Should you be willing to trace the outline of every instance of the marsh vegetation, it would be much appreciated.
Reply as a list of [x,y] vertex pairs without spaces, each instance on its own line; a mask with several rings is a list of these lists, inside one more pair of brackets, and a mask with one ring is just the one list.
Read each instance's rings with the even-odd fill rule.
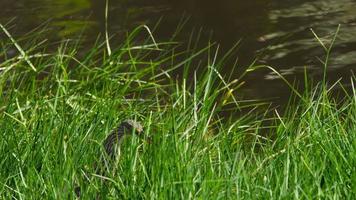
[[[101,1],[57,1],[56,6],[49,6],[53,1],[28,1],[18,0],[1,14],[0,42],[0,199],[75,199],[75,189],[80,187],[81,199],[101,198],[106,199],[353,199],[356,195],[356,98],[355,77],[352,70],[354,64],[354,27],[353,1],[345,0],[334,2],[319,0],[312,3],[304,1],[265,4],[260,1],[225,1],[218,7],[214,1],[184,1],[180,3],[155,1],[119,1],[106,4]],[[124,137],[120,143],[119,152],[110,163],[110,167],[99,166],[106,151],[104,141],[113,130],[126,119],[140,121],[140,134]],[[9,11],[26,6],[28,2],[38,6],[31,10],[22,11],[23,24],[9,16]],[[181,19],[182,9],[191,16],[190,20]],[[50,15],[54,16],[42,26],[38,25]],[[0,1],[0,5],[8,5],[6,1]],[[244,10],[256,11],[252,15]],[[221,20],[228,24],[222,27]],[[246,32],[237,27],[244,27]]]
[[[314,84],[306,77],[307,86],[303,93],[295,92],[289,103],[287,111],[280,113],[275,109],[258,109],[261,104],[237,100],[233,94],[238,91],[239,80],[227,80],[219,72],[224,65],[224,59],[216,60],[217,47],[213,45],[194,51],[176,52],[174,43],[153,43],[151,36],[142,44],[135,42],[135,34],[148,30],[142,27],[134,31],[121,46],[108,55],[106,43],[97,43],[81,59],[77,58],[76,48],[65,42],[53,53],[25,51],[14,41],[4,44],[3,49],[15,44],[24,55],[6,59],[1,65],[0,88],[0,124],[1,136],[0,151],[1,158],[0,166],[0,198],[33,199],[59,199],[74,198],[74,186],[81,185],[82,198],[89,199],[98,195],[103,198],[138,199],[249,199],[254,198],[335,199],[352,199],[355,195],[356,139],[356,96],[354,86],[354,77],[350,79],[351,91],[344,91],[342,100],[336,101],[332,94],[333,88],[343,86],[339,83],[332,84],[325,82]],[[127,137],[122,144],[120,157],[116,158],[115,167],[103,176],[96,174],[92,164],[98,161],[98,155],[103,152],[102,141],[120,121],[130,118],[142,121],[146,135]],[[227,108],[237,113],[242,109],[242,105],[249,108],[249,112],[236,116],[221,115]],[[190,63],[197,61],[206,65],[198,73]],[[181,69],[186,72],[180,79],[172,76],[173,70]],[[186,60],[175,62],[176,56],[189,52]],[[250,65],[250,72],[263,66]],[[151,143],[145,142],[147,137],[153,138]]]

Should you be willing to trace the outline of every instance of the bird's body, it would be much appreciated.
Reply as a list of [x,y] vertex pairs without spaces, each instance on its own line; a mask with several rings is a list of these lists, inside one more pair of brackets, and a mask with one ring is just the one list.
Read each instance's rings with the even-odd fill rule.
[[[108,154],[99,159],[99,163],[95,163],[94,166],[97,175],[105,176],[106,172],[111,170],[111,165],[117,158],[118,150],[120,143],[122,139],[125,135],[134,134],[141,134],[143,133],[143,129],[142,125],[138,122],[133,120],[126,120],[122,122],[121,122],[119,126],[110,133],[106,138],[103,143],[103,146],[105,150],[104,154]],[[81,194],[81,190],[79,186],[75,188],[75,193],[78,198],[79,198]]]
[[118,127],[107,136],[103,143],[105,151],[110,158],[111,159],[116,159],[116,150],[122,138],[125,134],[140,134],[143,132],[143,128],[141,124],[133,120],[126,120],[121,123]]

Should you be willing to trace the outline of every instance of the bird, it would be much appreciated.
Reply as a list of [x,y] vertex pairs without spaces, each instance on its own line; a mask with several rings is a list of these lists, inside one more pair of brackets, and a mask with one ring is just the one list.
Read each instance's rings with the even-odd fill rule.
[[108,155],[110,159],[115,160],[117,156],[117,149],[122,138],[125,134],[135,134],[140,135],[143,133],[143,129],[142,125],[138,122],[134,120],[125,120],[114,130],[107,136],[103,143],[106,154]]
[[[102,144],[106,155],[100,157],[99,162],[100,163],[94,163],[94,167],[97,175],[105,176],[105,172],[109,171],[112,166],[111,166],[118,156],[118,150],[121,141],[124,136],[133,134],[142,135],[143,133],[143,127],[140,122],[131,119],[127,119],[127,120],[122,121],[105,139]],[[74,189],[74,193],[76,194],[77,198],[80,198],[81,194],[81,187],[77,185]],[[86,177],[88,177],[87,174]]]

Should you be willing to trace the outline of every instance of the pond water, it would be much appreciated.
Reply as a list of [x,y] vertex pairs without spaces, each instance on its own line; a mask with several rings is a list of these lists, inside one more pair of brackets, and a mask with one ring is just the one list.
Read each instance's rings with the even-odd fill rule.
[[[330,79],[335,80],[341,77],[348,81],[356,64],[356,0],[350,0],[254,0],[247,1],[241,0],[115,0],[109,0],[109,33],[124,36],[124,32],[133,28],[140,24],[146,24],[152,28],[160,20],[159,26],[154,33],[155,37],[162,41],[171,37],[180,21],[189,18],[178,38],[183,43],[187,41],[193,30],[203,29],[202,41],[210,39],[219,43],[223,52],[231,47],[241,39],[240,47],[236,53],[239,58],[239,66],[249,65],[256,57],[259,63],[265,63],[275,68],[290,80],[303,77],[304,67],[308,68],[308,73],[316,77],[323,73],[318,57],[323,57],[324,53],[310,30],[311,27],[324,41],[330,41],[339,24],[341,24],[341,29],[331,59],[331,63],[328,70]],[[48,32],[48,38],[70,38],[81,34],[88,41],[93,41],[105,28],[105,0],[99,0],[0,0],[0,22],[6,25],[13,34],[18,36],[44,24],[53,31]],[[278,76],[267,69],[257,71],[248,75],[245,79],[246,84],[241,93],[248,98],[275,98],[284,99],[288,98],[288,89]],[[228,66],[224,71],[229,71]]]

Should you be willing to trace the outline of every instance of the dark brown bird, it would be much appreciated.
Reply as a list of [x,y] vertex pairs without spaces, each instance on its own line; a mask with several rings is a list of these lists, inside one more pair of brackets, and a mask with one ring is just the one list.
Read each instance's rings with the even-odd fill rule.
[[103,145],[106,152],[111,159],[116,159],[116,157],[117,149],[122,138],[125,134],[140,134],[143,132],[143,128],[141,124],[140,123],[133,120],[125,120],[113,131],[111,133],[104,141]]
[[[122,139],[125,135],[133,134],[137,134],[139,135],[143,133],[143,129],[142,125],[138,122],[134,120],[126,120],[122,122],[121,122],[119,126],[110,133],[106,138],[103,143],[104,148],[107,155],[108,156],[101,157],[100,161],[99,162],[94,164],[94,168],[96,169],[96,174],[100,175],[104,175],[106,171],[110,170],[112,162],[116,160],[119,146]],[[78,198],[81,196],[81,189],[79,186],[75,187],[75,193]]]

